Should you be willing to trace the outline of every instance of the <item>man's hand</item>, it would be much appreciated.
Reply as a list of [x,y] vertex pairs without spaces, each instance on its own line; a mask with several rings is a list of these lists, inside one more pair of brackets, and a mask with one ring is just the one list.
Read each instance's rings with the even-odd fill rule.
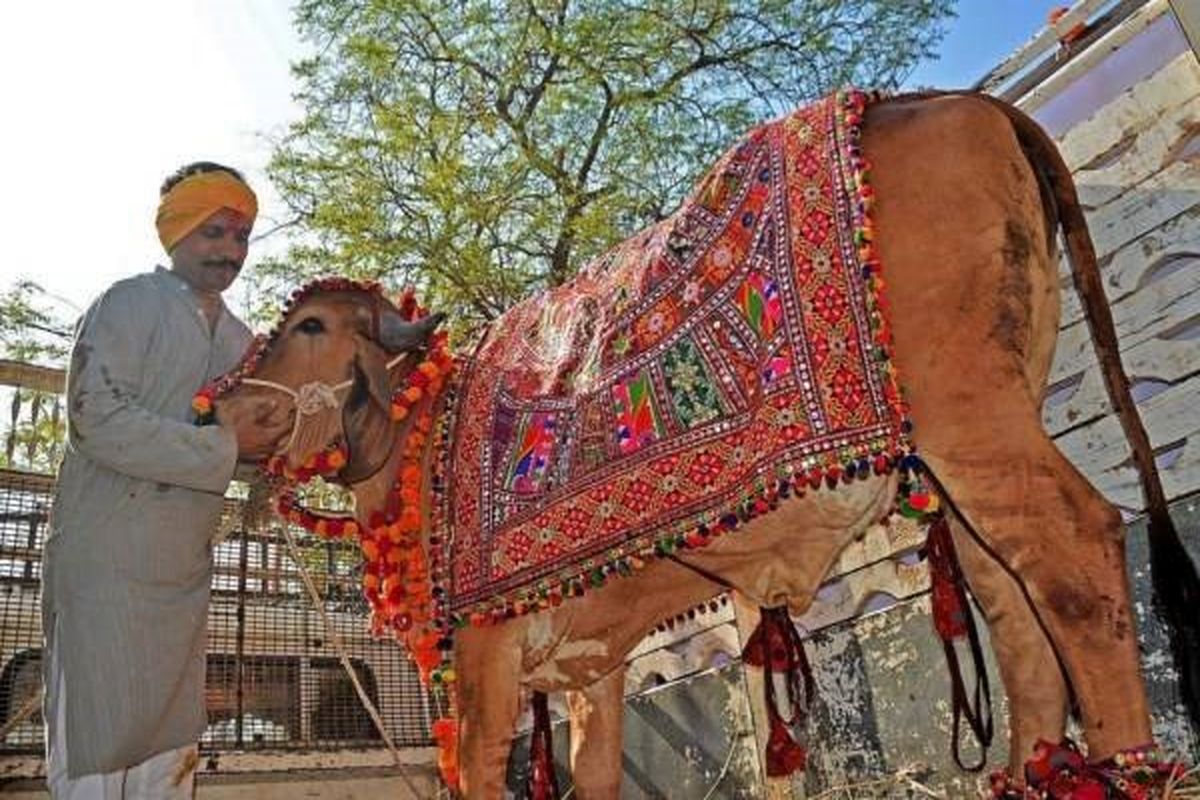
[[275,452],[284,436],[290,433],[292,426],[292,404],[282,404],[272,399],[255,399],[247,402],[217,403],[215,409],[218,424],[232,429],[237,439],[239,459],[245,461],[256,461],[264,459]]

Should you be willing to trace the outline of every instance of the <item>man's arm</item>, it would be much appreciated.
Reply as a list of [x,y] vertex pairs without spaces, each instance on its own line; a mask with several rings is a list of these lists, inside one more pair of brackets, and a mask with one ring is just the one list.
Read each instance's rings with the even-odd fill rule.
[[238,456],[238,439],[230,429],[220,426],[198,427],[154,413],[144,406],[139,395],[143,371],[156,369],[144,361],[146,345],[152,335],[150,315],[137,301],[146,297],[131,286],[117,286],[105,293],[89,310],[81,322],[75,342],[67,380],[68,430],[70,444],[90,459],[113,470],[137,478],[222,494],[231,479]]

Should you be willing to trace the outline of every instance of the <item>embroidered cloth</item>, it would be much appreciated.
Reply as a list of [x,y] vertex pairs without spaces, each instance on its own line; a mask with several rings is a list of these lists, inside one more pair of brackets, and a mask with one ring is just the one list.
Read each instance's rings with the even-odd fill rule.
[[463,370],[447,460],[447,501],[441,526],[443,606],[455,617],[520,613],[600,581],[629,562],[739,512],[778,483],[809,473],[827,478],[875,467],[904,450],[903,409],[890,361],[877,261],[870,246],[869,193],[857,137],[866,95],[852,91],[833,96],[752,131],[719,160],[676,214],[612,249],[585,267],[572,282],[523,301],[494,323]]

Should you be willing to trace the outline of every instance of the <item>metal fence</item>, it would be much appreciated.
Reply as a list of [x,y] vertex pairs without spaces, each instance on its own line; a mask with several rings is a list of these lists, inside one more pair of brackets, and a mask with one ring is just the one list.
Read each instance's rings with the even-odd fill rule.
[[[200,744],[205,751],[331,749],[382,747],[382,739],[341,664],[326,624],[337,631],[363,688],[376,706],[390,737],[397,746],[425,746],[431,743],[432,700],[419,683],[416,669],[396,642],[372,640],[367,629],[368,610],[359,588],[361,560],[353,543],[325,542],[292,528],[301,558],[323,598],[324,620],[309,597],[277,522],[262,529],[244,530],[241,501],[226,500],[226,524],[233,532],[214,547],[213,597],[209,616],[206,703],[209,721]],[[0,727],[7,724],[41,689],[41,631],[39,617],[41,558],[53,492],[53,477],[0,469]],[[10,729],[0,744],[0,755],[40,754],[44,747],[44,727],[38,711]]]

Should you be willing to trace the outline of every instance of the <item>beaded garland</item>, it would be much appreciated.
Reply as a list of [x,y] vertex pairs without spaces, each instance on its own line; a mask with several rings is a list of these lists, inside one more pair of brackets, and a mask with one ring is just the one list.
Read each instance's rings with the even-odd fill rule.
[[994,771],[990,777],[991,797],[1001,800],[1150,800],[1161,795],[1164,786],[1170,781],[1179,779],[1186,770],[1182,764],[1166,760],[1159,748],[1152,744],[1123,750],[1100,762],[1088,762],[1073,741],[1065,739],[1058,746],[1039,739],[1032,755],[1025,765],[1025,786],[1018,786],[1006,770]]

